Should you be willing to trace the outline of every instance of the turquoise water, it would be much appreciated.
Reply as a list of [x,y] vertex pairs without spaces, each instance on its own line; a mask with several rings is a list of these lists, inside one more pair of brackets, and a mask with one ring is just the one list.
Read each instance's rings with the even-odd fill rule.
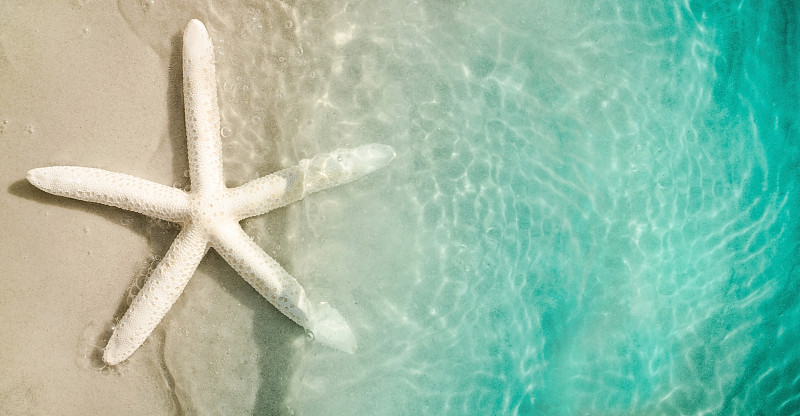
[[219,50],[218,77],[223,83],[223,125],[227,125],[226,176],[233,184],[318,152],[375,141],[395,146],[399,155],[389,168],[353,185],[309,198],[288,210],[280,249],[291,271],[316,298],[328,300],[349,320],[359,340],[359,351],[352,357],[309,344],[297,346],[285,395],[287,414],[443,415],[798,414],[800,407],[800,269],[798,265],[799,61],[797,57],[800,11],[794,2],[506,1],[500,2],[392,1],[259,3],[203,11]]

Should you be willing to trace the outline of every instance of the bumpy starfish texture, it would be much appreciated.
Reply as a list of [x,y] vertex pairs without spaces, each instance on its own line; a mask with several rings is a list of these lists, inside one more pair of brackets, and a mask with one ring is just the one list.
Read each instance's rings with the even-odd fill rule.
[[86,167],[60,166],[34,169],[28,172],[27,179],[32,185],[52,194],[121,208],[182,225],[180,233],[115,328],[104,351],[103,360],[111,366],[126,360],[148,337],[180,295],[209,248],[214,248],[239,274],[280,311],[313,334],[315,341],[352,354],[356,348],[355,337],[344,318],[325,302],[315,304],[309,300],[302,286],[244,233],[239,223],[242,219],[261,214],[304,198],[308,194],[350,182],[388,164],[395,156],[394,150],[387,145],[371,144],[352,149],[342,149],[303,160],[297,165],[254,180],[231,190],[224,185],[220,131],[220,119],[217,98],[213,47],[205,26],[199,20],[191,20],[184,31],[183,46],[183,84],[191,189],[188,193],[178,189],[124,174]]

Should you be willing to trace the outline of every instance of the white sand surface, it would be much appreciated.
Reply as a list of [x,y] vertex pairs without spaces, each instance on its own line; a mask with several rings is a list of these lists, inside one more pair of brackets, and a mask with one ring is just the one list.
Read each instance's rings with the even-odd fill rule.
[[[127,173],[165,184],[185,183],[186,159],[180,86],[180,53],[172,48],[163,57],[139,37],[119,12],[115,2],[70,1],[7,1],[0,3],[0,137],[0,178],[3,190],[0,199],[0,415],[166,414],[184,411],[191,414],[273,413],[280,407],[283,373],[288,369],[286,348],[303,333],[252,291],[216,254],[208,255],[178,303],[148,341],[119,369],[102,369],[98,357],[114,318],[121,317],[132,282],[143,279],[156,256],[162,256],[176,232],[134,213],[48,195],[28,184],[24,177],[30,168],[63,164],[95,167]],[[165,44],[177,45],[181,29],[164,28]]]
[[149,251],[147,239],[140,234],[144,220],[122,211],[50,196],[32,187],[25,180],[26,170],[43,165],[76,164],[119,170],[162,182],[172,182],[171,152],[166,139],[168,78],[163,62],[137,38],[113,6],[103,1],[85,8],[69,2],[4,2],[0,14],[7,17],[0,26],[0,118],[4,128],[0,141],[2,194],[0,257],[0,414],[156,414],[169,409],[170,399],[165,380],[152,359],[134,361],[119,374],[94,370],[100,364],[92,358],[92,346],[121,306],[132,279],[140,272]]

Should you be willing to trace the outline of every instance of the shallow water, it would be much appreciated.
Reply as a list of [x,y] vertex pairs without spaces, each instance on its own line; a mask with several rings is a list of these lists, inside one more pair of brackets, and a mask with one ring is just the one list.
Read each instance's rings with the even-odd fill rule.
[[[231,187],[323,151],[375,142],[393,145],[399,154],[390,166],[348,186],[313,195],[300,203],[245,222],[245,229],[304,285],[314,299],[328,301],[348,319],[358,338],[359,350],[351,356],[316,345],[254,292],[216,255],[210,254],[171,313],[129,365],[165,387],[162,400],[174,413],[209,414],[521,414],[794,414],[800,405],[798,222],[798,103],[798,7],[792,2],[663,2],[616,0],[587,2],[504,1],[501,5],[476,2],[223,2],[210,3],[119,1],[119,10],[131,28],[170,68],[170,136],[177,178],[186,167],[179,98],[179,35],[190,17],[205,21],[216,46],[227,182]],[[174,230],[149,223],[141,226],[154,254],[162,256]],[[67,162],[84,165],[75,154]]]
[[613,2],[503,2],[501,7],[471,2],[431,2],[340,6],[330,13],[335,38],[349,38],[336,48],[317,51],[335,62],[324,84],[327,104],[312,111],[314,120],[335,113],[309,129],[309,138],[328,138],[337,131],[392,144],[400,154],[386,177],[341,191],[347,198],[319,196],[293,212],[292,233],[314,236],[313,243],[291,244],[294,269],[325,271],[325,294],[354,323],[362,349],[351,358],[325,351],[299,356],[289,394],[291,407],[301,414],[793,414],[800,405],[800,354],[797,349],[798,279],[797,257],[798,207],[798,60],[791,52],[798,40],[797,9],[792,2],[767,6],[749,2]]

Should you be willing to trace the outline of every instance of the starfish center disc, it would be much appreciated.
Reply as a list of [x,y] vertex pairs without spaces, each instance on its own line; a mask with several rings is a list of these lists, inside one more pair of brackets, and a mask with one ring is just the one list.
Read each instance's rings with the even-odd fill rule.
[[219,222],[221,219],[229,217],[229,214],[226,206],[221,199],[210,197],[201,197],[193,200],[191,214],[193,223],[207,230],[212,228],[214,224]]

